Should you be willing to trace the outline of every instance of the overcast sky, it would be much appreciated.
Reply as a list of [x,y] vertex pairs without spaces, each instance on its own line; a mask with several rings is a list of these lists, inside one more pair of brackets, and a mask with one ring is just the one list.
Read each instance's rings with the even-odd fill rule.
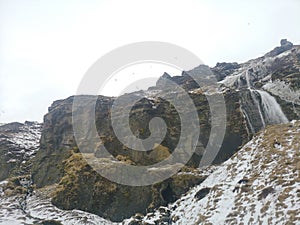
[[[54,100],[65,98],[76,93],[77,87],[82,77],[89,67],[101,56],[117,47],[139,41],[162,41],[176,44],[191,51],[201,58],[204,63],[212,66],[221,61],[233,61],[242,62],[260,55],[279,45],[280,38],[287,38],[295,44],[299,44],[300,38],[300,0],[254,0],[248,1],[218,0],[151,0],[147,1],[141,0],[87,0],[83,1],[71,0],[0,0],[0,122],[35,120],[42,121],[43,115],[47,112],[47,108]],[[163,72],[156,69],[150,72],[157,76]]]

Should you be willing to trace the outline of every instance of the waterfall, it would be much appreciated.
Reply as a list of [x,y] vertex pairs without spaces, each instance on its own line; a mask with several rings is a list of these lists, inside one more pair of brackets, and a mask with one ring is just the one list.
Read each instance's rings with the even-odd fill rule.
[[287,123],[289,122],[287,118],[283,112],[280,106],[277,102],[275,98],[268,93],[268,92],[260,90],[257,90],[257,91],[261,97],[261,105],[263,110],[264,116],[266,123],[270,124],[274,124]]
[[[255,134],[253,133],[255,133],[255,129],[252,124],[251,121],[251,120],[248,115],[247,112],[242,108],[244,107],[240,107],[241,110],[245,119],[246,119],[246,121],[248,124],[251,131],[251,133]],[[246,129],[248,130],[248,135],[250,133],[249,130],[250,129]]]
[[249,127],[249,131],[251,130],[252,133],[254,133],[261,129],[266,127],[266,125],[276,124],[287,123],[289,122],[287,118],[283,112],[280,106],[277,102],[276,99],[267,92],[262,90],[258,90],[253,87],[251,82],[252,82],[251,78],[249,74],[248,68],[243,74],[247,84],[241,82],[242,86],[239,87],[246,87],[249,91],[249,95],[244,95],[242,102],[241,109],[247,122]]
[[[266,125],[263,115],[262,111],[261,106],[258,101],[257,98],[254,93],[255,90],[252,89],[251,86],[249,75],[249,70],[246,70],[246,74],[245,74],[247,85],[253,100],[256,104],[257,105],[259,114],[262,124],[263,127],[266,127]],[[252,126],[251,123],[250,126]]]

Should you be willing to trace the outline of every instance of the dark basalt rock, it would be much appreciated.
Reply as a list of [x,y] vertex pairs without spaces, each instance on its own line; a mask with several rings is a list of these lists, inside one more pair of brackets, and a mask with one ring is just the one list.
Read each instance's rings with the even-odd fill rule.
[[281,46],[289,48],[293,47],[293,43],[292,43],[288,41],[286,40],[288,39],[282,39],[280,42]]
[[211,188],[205,188],[200,190],[196,193],[195,197],[199,200],[203,199],[208,193],[209,195],[210,189]]
[[212,71],[215,75],[217,80],[220,81],[224,79],[227,76],[233,73],[235,70],[240,68],[240,65],[238,63],[234,62],[235,63],[229,63],[224,62],[220,63],[217,63],[216,66],[211,69]]
[[259,194],[258,199],[260,200],[264,199],[270,194],[274,193],[275,191],[273,187],[268,187],[264,189],[263,189],[261,193]]
[[287,39],[282,39],[280,43],[282,45],[279,47],[277,47],[270,52],[265,55],[267,57],[274,57],[288,50],[292,49],[293,45],[291,42],[287,41]]
[[[130,187],[116,184],[103,178],[88,165],[81,160],[73,134],[72,123],[72,104],[74,97],[65,100],[57,101],[49,108],[49,112],[44,118],[44,128],[41,139],[41,148],[35,159],[32,173],[33,179],[37,187],[41,187],[55,183],[59,183],[59,187],[54,195],[53,202],[56,206],[65,209],[79,209],[94,213],[114,221],[120,221],[135,214],[148,212],[159,206],[167,204],[177,199],[191,187],[201,183],[205,178],[193,175],[177,175],[161,183],[146,187]],[[180,133],[180,119],[174,107],[159,97],[155,99],[155,108],[151,107],[154,103],[143,97],[132,109],[130,118],[132,132],[136,134],[141,138],[145,138],[150,134],[148,126],[150,119],[154,117],[160,117],[164,119],[168,127],[167,134],[160,147],[147,152],[139,152],[126,148],[116,137],[110,124],[110,109],[114,99],[100,96],[96,105],[96,123],[100,138],[91,151],[95,157],[100,157],[96,150],[104,145],[114,157],[121,161],[136,165],[149,165],[164,159],[173,151],[177,144]],[[239,103],[239,94],[235,92],[227,92],[225,96],[227,112],[227,131],[220,151],[216,158],[215,163],[223,162],[227,159],[243,145],[249,138]],[[210,134],[210,109],[204,93],[198,92],[189,94],[194,102],[199,115],[201,134],[196,152],[188,163],[188,167],[198,167]],[[168,78],[183,85],[187,89],[195,87],[189,74],[184,74],[183,78],[175,77]],[[200,66],[197,71],[205,71],[208,67]],[[81,96],[85,102],[89,101],[90,96]],[[73,167],[76,172],[70,172]]]
[[62,223],[58,221],[52,220],[45,220],[41,222],[36,225],[62,225]]

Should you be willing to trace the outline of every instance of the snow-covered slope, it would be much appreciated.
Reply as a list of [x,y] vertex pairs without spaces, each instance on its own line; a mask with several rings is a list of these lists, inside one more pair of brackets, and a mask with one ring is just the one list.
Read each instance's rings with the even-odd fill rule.
[[[201,184],[193,189],[176,202],[167,208],[158,210],[153,214],[149,214],[141,220],[150,224],[171,224],[180,224],[184,225],[205,224],[300,224],[300,141],[300,121],[293,121],[292,123],[284,125],[274,125],[261,132],[230,159],[223,164],[214,172]],[[139,220],[135,218],[127,221],[126,224]]]
[[11,146],[19,149],[19,152],[9,152],[8,150],[7,154],[12,156],[11,162],[12,161],[16,160],[13,158],[16,154],[17,155],[21,154],[26,151],[25,155],[30,157],[31,156],[36,152],[39,146],[39,141],[41,134],[41,129],[42,125],[40,123],[34,122],[30,122],[26,121],[24,124],[20,123],[16,123],[4,124],[0,126],[0,142],[5,142],[3,141],[9,142]]
[[42,125],[36,122],[28,122],[22,123],[17,123],[17,122],[1,125],[0,128],[0,180],[4,179],[11,175],[21,175],[28,172],[28,162],[35,154],[38,151]]
[[50,220],[59,221],[66,225],[83,225],[87,224],[94,225],[108,225],[113,223],[102,218],[96,215],[77,210],[73,210],[67,211],[61,210],[52,205],[49,197],[46,197],[47,193],[44,193],[48,190],[38,190],[28,197],[27,200],[26,213],[21,209],[19,203],[22,199],[22,195],[16,195],[7,197],[3,191],[7,182],[0,182],[0,225],[10,225],[33,224],[39,224],[45,220]]
[[3,174],[11,177],[17,176],[0,182],[0,225],[37,224],[44,220],[54,220],[63,222],[66,225],[83,224],[106,225],[112,223],[95,215],[81,211],[76,210],[68,211],[60,210],[51,204],[51,199],[48,195],[52,187],[36,190],[32,192],[32,184],[30,178],[30,161],[39,149],[39,142],[41,134],[42,125],[36,122],[32,122],[2,124],[0,127],[0,158],[1,162],[0,166],[1,170],[0,173],[7,169],[7,174]]

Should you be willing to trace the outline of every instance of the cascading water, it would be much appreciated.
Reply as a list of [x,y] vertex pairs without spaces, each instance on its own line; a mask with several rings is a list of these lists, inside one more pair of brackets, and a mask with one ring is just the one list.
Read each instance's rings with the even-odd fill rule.
[[243,101],[242,100],[241,108],[247,122],[252,133],[254,133],[270,124],[274,124],[287,123],[288,121],[280,106],[277,102],[276,99],[267,92],[262,90],[256,90],[252,85],[248,68],[243,74],[246,81],[246,86],[249,91],[248,97]]
[[287,123],[289,122],[287,118],[283,112],[280,106],[277,102],[275,98],[265,91],[259,90],[257,90],[257,91],[261,97],[261,104],[263,111],[265,120],[267,124],[272,124]]
[[258,108],[259,116],[260,116],[263,127],[265,127],[266,126],[264,118],[262,112],[261,105],[260,105],[258,100],[257,99],[257,98],[254,93],[256,91],[252,89],[249,77],[249,72],[247,69],[245,74],[248,88],[250,91],[252,98],[255,102]]

